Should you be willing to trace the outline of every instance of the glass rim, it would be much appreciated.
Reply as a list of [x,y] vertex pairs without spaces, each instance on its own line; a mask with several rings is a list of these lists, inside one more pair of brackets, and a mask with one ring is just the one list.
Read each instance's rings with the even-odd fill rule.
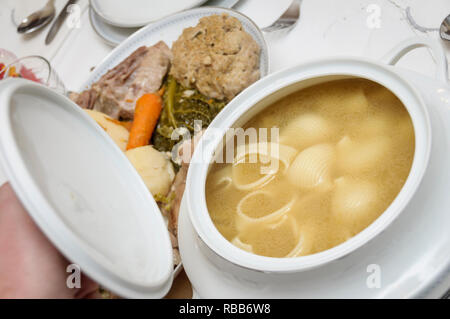
[[18,58],[12,62],[7,65],[2,69],[5,73],[5,78],[7,78],[9,69],[15,64],[19,63],[24,60],[34,58],[36,58],[42,61],[44,61],[47,66],[49,71],[46,79],[41,79],[45,82],[42,83],[46,85],[48,84],[51,77],[51,75],[53,71],[52,67],[50,63],[45,57],[37,55],[30,55],[24,57]]

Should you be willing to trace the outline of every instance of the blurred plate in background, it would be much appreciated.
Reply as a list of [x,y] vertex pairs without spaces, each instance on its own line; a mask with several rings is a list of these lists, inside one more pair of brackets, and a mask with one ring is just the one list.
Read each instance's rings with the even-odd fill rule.
[[115,26],[124,27],[139,27],[169,15],[180,11],[198,6],[207,1],[205,0],[173,0],[169,1],[149,0],[129,0],[125,1],[121,0],[90,0],[90,4],[97,14],[110,24]]
[[117,46],[132,34],[140,28],[129,28],[119,27],[106,23],[91,7],[89,10],[89,18],[92,26],[95,32],[108,44],[112,46]]
[[[132,34],[140,28],[138,27],[121,27],[110,24],[99,15],[97,13],[92,6],[89,9],[89,18],[92,26],[95,32],[108,44],[112,46],[116,46],[120,44]],[[205,6],[209,6],[227,8],[231,8],[240,0],[210,0],[203,4]]]

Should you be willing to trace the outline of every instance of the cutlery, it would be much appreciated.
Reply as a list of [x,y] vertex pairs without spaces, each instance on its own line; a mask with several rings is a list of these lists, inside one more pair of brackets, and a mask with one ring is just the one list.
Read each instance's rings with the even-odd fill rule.
[[271,25],[262,29],[262,31],[267,33],[276,31],[281,30],[289,30],[293,28],[297,23],[299,19],[300,15],[300,0],[293,0],[291,4],[287,10]]
[[236,5],[239,0],[208,0],[203,6],[217,7],[228,8],[232,8]]
[[440,29],[440,37],[444,40],[450,41],[450,15],[448,15],[443,21],[441,24]]
[[410,7],[406,7],[406,15],[409,22],[413,27],[421,32],[427,32],[438,31],[442,40],[450,41],[450,15],[447,16],[442,22],[440,26],[440,28],[429,28],[418,25],[412,16]]
[[49,31],[45,40],[45,44],[47,45],[51,43],[51,42],[54,38],[62,25],[64,21],[69,14],[69,11],[67,10],[70,5],[74,4],[79,0],[69,0],[64,7],[54,22]]
[[49,23],[53,19],[55,15],[55,11],[54,0],[49,0],[43,8],[33,13],[24,19],[19,25],[17,29],[17,33],[24,33],[24,34],[33,32],[41,28]]

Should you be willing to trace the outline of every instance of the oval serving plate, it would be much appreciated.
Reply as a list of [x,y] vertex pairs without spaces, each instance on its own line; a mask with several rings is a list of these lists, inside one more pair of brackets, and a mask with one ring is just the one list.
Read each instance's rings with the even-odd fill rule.
[[269,64],[268,49],[263,35],[259,28],[251,19],[235,10],[215,7],[202,7],[181,12],[162,19],[139,30],[118,46],[96,67],[87,80],[80,89],[80,91],[89,87],[94,83],[99,80],[101,76],[121,62],[139,47],[144,45],[148,46],[153,45],[162,40],[170,47],[175,40],[180,36],[185,28],[195,26],[198,22],[200,18],[216,14],[221,14],[225,13],[236,18],[241,22],[243,27],[254,39],[261,48],[260,67],[261,77],[266,76],[269,72]]
[[[226,13],[238,19],[242,23],[243,27],[255,40],[261,48],[260,66],[261,78],[269,74],[269,66],[268,49],[263,34],[255,23],[246,16],[236,11],[229,9],[214,7],[202,7],[181,12],[162,19],[141,29],[132,35],[113,50],[93,71],[80,89],[80,91],[90,87],[94,83],[100,79],[100,77],[120,63],[139,47],[144,45],[148,46],[153,45],[162,40],[170,47],[175,40],[180,36],[185,28],[195,26],[202,17],[218,14]],[[174,269],[174,276],[178,275],[182,268],[182,263]]]

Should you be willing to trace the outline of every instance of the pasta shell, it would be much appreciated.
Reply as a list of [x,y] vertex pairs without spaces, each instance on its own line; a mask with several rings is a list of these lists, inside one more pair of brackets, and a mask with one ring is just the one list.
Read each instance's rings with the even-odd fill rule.
[[366,113],[369,107],[369,104],[365,94],[362,88],[358,88],[353,90],[348,94],[344,94],[341,98],[340,102],[340,106],[343,111],[348,114],[355,115]]
[[284,257],[292,258],[306,255],[311,254],[314,243],[317,237],[317,233],[315,232],[314,228],[307,225],[300,225],[296,224],[298,236],[298,240],[296,246]]
[[234,186],[241,190],[253,190],[262,187],[272,180],[281,168],[281,174],[284,174],[295,156],[297,152],[294,148],[285,145],[274,143],[253,143],[244,145],[238,146],[232,169],[232,178]]
[[318,189],[325,190],[330,187],[336,158],[335,150],[333,146],[329,144],[319,144],[306,149],[297,156],[289,168],[288,173],[288,179],[291,184],[302,189]]
[[355,141],[347,136],[346,136],[340,140],[337,145],[338,163],[338,169],[340,174],[357,173],[366,170],[371,169],[384,160],[389,154],[391,144],[391,140],[385,136],[380,136],[362,141]]
[[208,177],[208,187],[212,187],[212,189],[217,190],[219,189],[224,190],[228,189],[232,184],[231,170],[232,170],[230,165],[227,165],[211,173]]
[[303,114],[290,122],[286,127],[280,130],[280,143],[292,146],[300,150],[301,150],[312,145],[324,142],[333,135],[333,130],[330,123],[319,115],[309,113],[307,114]]
[[333,214],[338,220],[348,224],[358,225],[362,224],[367,225],[372,221],[373,213],[376,209],[377,195],[377,190],[375,185],[369,182],[363,181],[358,181],[348,177],[342,177],[335,180],[335,189],[332,198],[331,209]]
[[[296,199],[294,198],[284,205],[275,210],[271,212],[266,212],[264,216],[260,217],[253,217],[247,212],[253,209],[251,208],[245,208],[246,203],[247,203],[257,196],[264,196],[268,199],[274,201],[273,197],[267,192],[258,190],[250,193],[243,197],[239,202],[237,206],[237,210],[236,227],[239,232],[245,231],[249,226],[263,225],[267,223],[274,223],[288,213],[291,209]],[[255,204],[253,210],[260,210],[262,206]]]

